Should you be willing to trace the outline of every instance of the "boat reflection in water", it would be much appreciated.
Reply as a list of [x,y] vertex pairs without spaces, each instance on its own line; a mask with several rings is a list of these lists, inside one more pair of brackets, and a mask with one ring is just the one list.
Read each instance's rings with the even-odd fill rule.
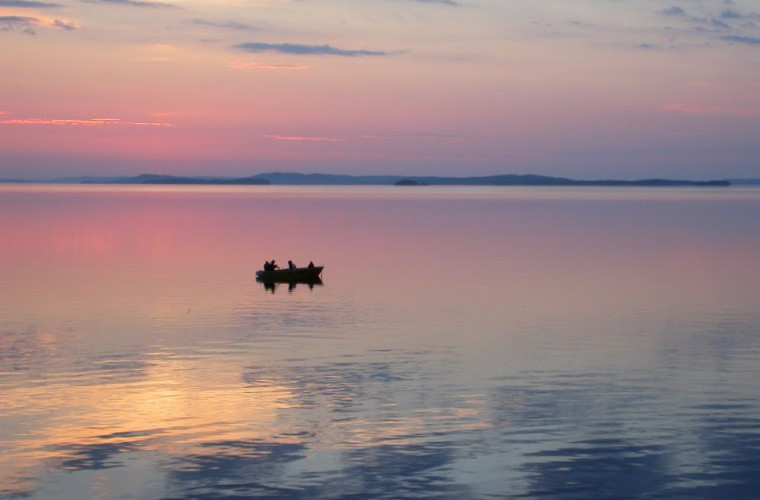
[[288,291],[293,291],[298,284],[305,284],[311,289],[318,285],[323,285],[320,275],[324,266],[309,267],[292,269],[281,269],[266,271],[262,270],[256,271],[256,281],[263,284],[265,289],[274,293],[279,284],[288,284]]

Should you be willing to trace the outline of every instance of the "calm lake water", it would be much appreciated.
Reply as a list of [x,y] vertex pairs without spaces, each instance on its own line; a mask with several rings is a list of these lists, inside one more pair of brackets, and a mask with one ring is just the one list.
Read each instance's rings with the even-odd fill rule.
[[[0,186],[0,497],[43,499],[403,499],[545,498],[550,499],[698,499],[760,498],[760,189],[497,188]],[[254,280],[254,271],[271,258],[324,264],[323,285],[267,288]]]

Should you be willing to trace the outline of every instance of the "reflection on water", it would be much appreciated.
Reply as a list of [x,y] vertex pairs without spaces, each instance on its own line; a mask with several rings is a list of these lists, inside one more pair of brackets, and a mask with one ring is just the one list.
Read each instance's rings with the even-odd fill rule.
[[[760,190],[629,189],[355,188],[3,187],[0,195],[0,498],[540,498],[750,498],[760,492],[760,403],[757,399],[760,345]],[[325,263],[324,283],[257,283],[253,272],[270,257]]]
[[303,288],[308,288],[309,290],[313,290],[315,286],[321,286],[324,284],[321,278],[309,278],[293,280],[264,280],[257,277],[256,282],[261,284],[265,290],[271,293],[274,293],[282,287],[287,288],[287,291],[292,293],[299,284]]

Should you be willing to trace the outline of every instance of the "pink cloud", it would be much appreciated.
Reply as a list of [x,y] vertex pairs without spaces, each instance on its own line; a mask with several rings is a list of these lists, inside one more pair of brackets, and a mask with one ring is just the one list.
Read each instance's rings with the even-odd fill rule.
[[341,138],[321,137],[288,136],[272,135],[262,135],[263,138],[276,140],[281,141],[308,142],[345,142],[345,140]]
[[[0,125],[57,126],[91,127],[111,125],[134,126],[157,127],[169,127],[173,124],[156,122],[140,122],[126,121],[116,118],[75,119],[50,119],[28,118],[22,118],[18,119],[4,119],[0,120]],[[7,116],[9,113],[0,112],[0,116]]]
[[690,115],[707,116],[760,116],[760,110],[733,108],[714,106],[705,106],[697,104],[679,103],[673,103],[662,107],[663,110],[670,112]]

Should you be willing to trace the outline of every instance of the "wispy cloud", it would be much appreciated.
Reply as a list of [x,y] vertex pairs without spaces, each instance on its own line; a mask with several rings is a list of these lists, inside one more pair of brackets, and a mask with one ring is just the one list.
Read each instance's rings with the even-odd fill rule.
[[284,43],[275,44],[258,42],[252,42],[236,45],[235,47],[242,50],[255,53],[266,52],[275,52],[287,54],[302,55],[331,55],[347,57],[368,56],[384,56],[388,54],[382,51],[364,50],[349,50],[337,48],[329,45],[311,45]]
[[302,71],[311,69],[313,67],[306,65],[279,65],[263,64],[251,62],[246,63],[244,62],[230,62],[228,66],[238,70],[249,70],[272,71]]
[[724,36],[720,38],[726,41],[743,44],[760,46],[760,37],[751,37],[735,35],[728,36]]
[[60,7],[60,4],[43,2],[39,1],[29,0],[0,0],[0,7],[6,7],[29,8],[53,8]]
[[754,109],[733,108],[717,106],[706,106],[698,104],[680,103],[674,103],[663,106],[662,109],[669,112],[689,115],[702,116],[732,116],[737,117],[760,116],[760,110]]
[[69,31],[75,30],[78,29],[76,25],[75,24],[71,22],[65,21],[59,19],[55,19],[53,22],[53,26],[59,28]]
[[34,28],[40,24],[39,19],[35,17],[23,16],[0,16],[0,32],[17,31],[30,35],[36,35]]
[[331,143],[345,142],[345,139],[341,138],[327,137],[296,136],[269,135],[262,135],[262,138],[276,140],[280,141],[301,142],[333,142]]
[[231,21],[219,22],[200,19],[191,19],[189,22],[196,25],[235,31],[260,31],[260,28],[249,24],[236,21]]
[[736,10],[731,8],[727,8],[721,12],[720,16],[722,19],[733,20],[741,20],[760,21],[760,14],[754,12],[748,13],[742,13]]
[[87,127],[110,126],[118,125],[127,126],[162,127],[170,127],[174,125],[169,123],[153,122],[143,122],[127,121],[117,118],[72,119],[52,119],[30,118],[2,118],[10,115],[8,113],[0,114],[0,125],[37,126],[54,126]]
[[716,15],[699,16],[690,14],[686,10],[679,6],[674,6],[656,12],[661,16],[673,18],[677,18],[684,22],[704,28],[721,29],[730,29],[730,26],[720,14]]
[[[655,12],[660,16],[681,22],[692,30],[703,33],[729,33],[718,38],[725,41],[754,45],[760,45],[760,38],[752,36],[746,36],[747,31],[752,32],[757,29],[760,15],[754,12],[742,12],[732,7],[725,8],[718,12],[702,12],[698,14],[694,14],[679,6],[673,6]],[[732,5],[727,0],[726,5]]]
[[37,17],[27,16],[0,16],[0,32],[7,31],[19,31],[25,34],[32,35],[36,35],[35,28],[58,28],[68,30],[66,31],[76,30],[77,26],[73,22],[56,19],[41,19]]
[[445,5],[456,6],[460,3],[453,0],[412,0],[419,3],[426,3],[441,4]]
[[89,3],[98,3],[129,6],[145,8],[176,8],[175,5],[163,2],[140,0],[83,0]]
[[682,8],[678,6],[673,6],[659,11],[657,13],[663,16],[682,17],[689,17],[686,11]]

